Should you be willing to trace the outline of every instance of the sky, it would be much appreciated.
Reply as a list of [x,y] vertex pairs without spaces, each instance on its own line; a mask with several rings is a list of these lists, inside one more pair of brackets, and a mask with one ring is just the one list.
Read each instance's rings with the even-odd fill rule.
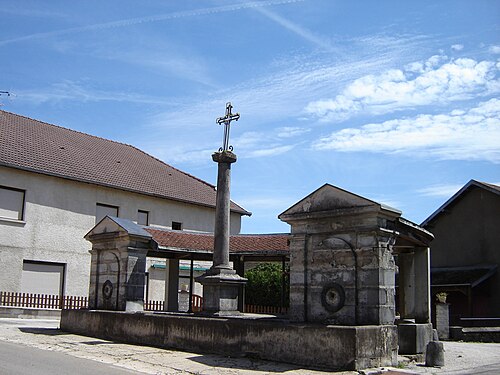
[[248,1],[237,0],[131,1],[38,1],[0,0],[0,90],[12,94],[0,96],[1,109],[64,127],[136,146],[169,164],[215,185],[217,168],[210,155],[222,145],[223,129],[214,120],[223,115],[228,101],[242,117],[231,125],[230,142],[239,161],[232,165],[231,198],[253,214],[242,221],[242,233],[269,233],[288,232],[290,227],[276,216],[326,183],[402,210],[405,218],[419,224],[471,179],[500,184],[500,2],[492,0],[456,1],[386,1],[286,0]]

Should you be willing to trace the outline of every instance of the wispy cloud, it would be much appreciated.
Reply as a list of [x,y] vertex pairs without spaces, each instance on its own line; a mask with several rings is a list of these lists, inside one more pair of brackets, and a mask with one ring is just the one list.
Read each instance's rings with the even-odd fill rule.
[[424,114],[411,118],[398,119],[377,123],[368,124],[358,128],[345,128],[321,139],[312,146],[315,150],[333,150],[347,152],[403,153],[418,157],[429,157],[447,160],[484,160],[496,163],[500,163],[500,100],[496,99],[491,99],[467,111],[461,110],[455,110],[448,114],[432,115]]
[[451,197],[462,188],[463,184],[445,184],[443,185],[434,185],[417,190],[417,193],[423,196],[438,197]]
[[74,100],[84,102],[112,101],[119,102],[126,102],[148,104],[156,104],[161,105],[174,104],[170,99],[158,97],[135,94],[128,92],[111,92],[92,88],[80,82],[76,82],[69,80],[65,80],[42,89],[34,90],[16,90],[17,100],[22,101],[28,101],[37,104],[42,104],[48,102],[57,102],[69,100]]
[[500,45],[495,45],[490,47],[489,48],[489,52],[492,53],[496,54],[500,54]]
[[417,62],[407,65],[404,70],[396,69],[390,70],[378,75],[366,75],[356,80],[345,88],[341,94],[332,99],[313,101],[307,105],[306,112],[326,122],[341,122],[361,113],[376,115],[417,106],[421,106],[440,103],[445,104],[453,101],[469,99],[478,95],[491,95],[500,91],[500,82],[498,78],[499,65],[493,61],[477,61],[473,59],[463,58],[442,62],[448,59],[444,56],[434,56],[424,62]]
[[255,10],[275,22],[289,31],[325,50],[330,51],[334,50],[333,46],[330,44],[326,38],[316,35],[309,30],[303,27],[296,24],[272,11],[269,9],[262,7],[256,7]]
[[453,44],[451,47],[452,50],[457,51],[461,51],[464,47],[464,45],[460,44]]
[[247,9],[286,4],[301,2],[306,0],[269,0],[265,1],[253,1],[209,8],[201,8],[192,10],[175,12],[153,16],[141,17],[114,21],[64,29],[47,32],[43,32],[31,34],[19,37],[0,40],[0,46],[29,40],[40,39],[70,34],[107,29],[116,28],[127,27],[140,24],[178,19],[182,18],[237,11]]

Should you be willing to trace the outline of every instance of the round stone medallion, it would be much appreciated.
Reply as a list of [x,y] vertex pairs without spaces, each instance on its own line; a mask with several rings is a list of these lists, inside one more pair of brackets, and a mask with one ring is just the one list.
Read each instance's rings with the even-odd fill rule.
[[102,290],[103,295],[105,299],[110,299],[112,295],[113,291],[113,285],[111,281],[110,280],[106,280],[103,285]]
[[323,307],[327,310],[331,312],[336,312],[344,306],[345,302],[345,293],[344,288],[340,285],[336,283],[331,283],[324,286],[322,291],[321,298]]

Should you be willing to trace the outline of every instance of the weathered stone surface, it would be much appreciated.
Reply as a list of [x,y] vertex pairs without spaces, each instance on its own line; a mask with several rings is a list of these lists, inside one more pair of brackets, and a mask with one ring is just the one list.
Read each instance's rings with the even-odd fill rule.
[[357,370],[371,367],[392,366],[397,365],[397,334],[395,326],[329,326],[313,324],[290,324],[285,321],[275,320],[269,321],[234,318],[230,319],[146,313],[134,314],[119,312],[75,310],[63,310],[61,320],[61,330],[89,335],[104,339],[198,352],[209,352],[232,356],[248,355],[253,357],[331,370]]
[[436,327],[438,334],[439,339],[444,340],[449,339],[449,304],[445,303],[436,303],[436,311],[435,309],[436,317],[435,321],[436,323]]
[[[143,311],[146,262],[146,255],[150,245],[151,236],[140,227],[133,223],[122,219],[114,219],[107,217],[96,226],[85,238],[92,242],[91,259],[91,269],[89,293],[89,307],[93,309],[139,311]],[[130,229],[136,229],[137,235],[129,233]],[[128,226],[126,231],[120,224]]]
[[402,354],[419,354],[424,353],[427,345],[433,339],[433,331],[431,323],[422,324],[410,323],[402,323],[398,325],[398,331],[399,353]]
[[425,366],[430,367],[441,367],[445,365],[444,354],[444,347],[442,342],[430,341],[426,347],[425,362]]

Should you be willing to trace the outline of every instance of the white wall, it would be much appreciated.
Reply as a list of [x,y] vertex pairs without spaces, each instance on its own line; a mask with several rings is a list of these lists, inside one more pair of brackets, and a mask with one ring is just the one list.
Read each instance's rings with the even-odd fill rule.
[[[213,231],[214,223],[214,209],[210,208],[152,197],[44,175],[0,166],[0,185],[26,190],[24,222],[0,220],[0,254],[1,260],[0,291],[20,291],[23,260],[57,262],[66,264],[65,295],[88,295],[88,290],[90,267],[90,243],[82,238],[95,225],[96,203],[101,203],[119,206],[119,217],[136,221],[138,209],[149,211],[150,226],[170,227],[172,221],[181,222],[184,230],[205,231]],[[239,214],[231,213],[231,233],[238,233],[241,227],[241,218]]]

